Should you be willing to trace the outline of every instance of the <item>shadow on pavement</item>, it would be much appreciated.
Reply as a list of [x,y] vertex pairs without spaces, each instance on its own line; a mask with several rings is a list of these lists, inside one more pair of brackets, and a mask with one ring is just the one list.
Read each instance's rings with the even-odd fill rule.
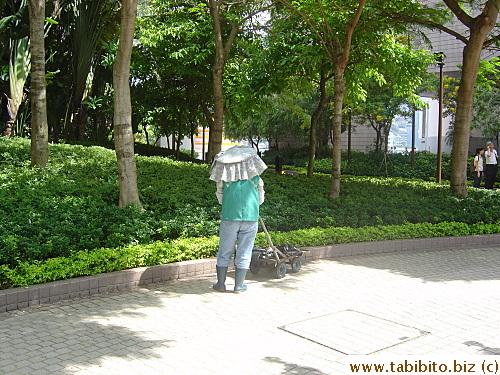
[[494,348],[488,347],[481,343],[474,341],[468,341],[463,343],[466,344],[464,345],[478,347],[478,354],[487,355],[500,355],[500,348]]
[[500,246],[492,246],[488,246],[454,249],[449,249],[426,251],[387,253],[372,255],[364,255],[339,258],[334,259],[340,264],[376,269],[387,270],[393,273],[419,279],[430,282],[496,280],[500,279],[500,270],[497,266],[500,262]]
[[284,368],[282,374],[293,375],[320,375],[327,374],[315,368],[309,367],[305,367],[297,364],[284,361],[279,358],[273,357],[266,357],[264,360],[267,362],[281,364]]
[[[219,293],[212,289],[213,284],[217,282],[217,276],[214,274],[200,276],[193,278],[179,279],[171,281],[161,282],[146,285],[142,288],[158,293],[169,294],[169,285],[175,286],[172,290],[172,294],[176,295],[179,293],[186,294],[207,295],[205,294]],[[282,278],[276,278],[274,269],[262,269],[258,274],[254,274],[248,271],[245,281],[245,283],[250,289],[254,283],[258,283],[265,288],[274,288],[278,287],[282,290],[295,290],[298,288],[292,285],[296,282],[296,277],[302,277],[310,273],[317,272],[313,269],[302,268],[298,273],[289,272]],[[226,284],[227,291],[232,292],[234,285],[234,271],[229,271],[227,275]]]
[[[90,298],[81,298],[76,309],[73,301],[67,301],[1,316],[0,327],[0,358],[4,359],[1,373],[21,373],[26,374],[34,372],[48,374],[62,373],[63,369],[84,369],[96,366],[100,368],[105,366],[106,358],[122,358],[128,361],[137,358],[154,358],[155,348],[175,345],[175,341],[165,337],[140,335],[141,327],[134,327],[133,321],[141,322],[145,316],[140,309],[146,305],[162,303],[151,293],[135,292],[135,299],[130,298],[130,290],[125,293],[112,293],[100,296],[96,294]],[[4,362],[6,358],[10,358],[9,363]]]

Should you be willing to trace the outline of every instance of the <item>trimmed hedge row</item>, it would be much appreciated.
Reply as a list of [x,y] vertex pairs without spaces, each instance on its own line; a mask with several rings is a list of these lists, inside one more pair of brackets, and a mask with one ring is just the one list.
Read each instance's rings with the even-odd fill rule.
[[[10,268],[6,265],[0,266],[0,289],[25,286],[81,276],[90,275],[145,266],[150,266],[180,261],[214,257],[217,251],[218,239],[215,235],[211,237],[178,239],[171,241],[158,241],[152,244],[132,246],[123,248],[105,248],[88,251],[82,251],[75,253],[68,257],[59,257],[33,263],[27,262],[20,262],[16,268]],[[346,227],[314,228],[304,229],[287,232],[270,232],[273,243],[278,245],[286,243],[299,247],[358,242],[400,239],[457,236],[499,233],[500,229],[500,224],[469,224],[454,222],[444,222],[436,224],[424,223],[355,228]],[[261,247],[267,247],[268,243],[264,233],[258,232],[255,245]]]
[[35,262],[20,262],[15,268],[11,268],[6,265],[0,265],[0,289],[25,286],[81,276],[92,275],[138,267],[160,265],[180,261],[213,257],[217,253],[218,237],[209,237],[207,238],[199,238],[179,239],[171,241],[159,241],[145,245],[139,245],[122,248],[104,248],[87,251],[79,251],[67,257],[57,257]]

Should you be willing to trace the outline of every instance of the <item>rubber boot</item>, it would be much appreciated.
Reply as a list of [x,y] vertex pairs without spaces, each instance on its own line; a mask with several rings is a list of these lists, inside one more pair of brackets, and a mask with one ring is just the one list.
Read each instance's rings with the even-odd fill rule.
[[217,278],[217,283],[213,285],[213,289],[214,289],[220,292],[225,292],[226,290],[225,282],[228,269],[228,267],[222,267],[216,266]]
[[235,282],[234,291],[235,293],[239,293],[247,290],[247,286],[243,285],[248,269],[235,268]]

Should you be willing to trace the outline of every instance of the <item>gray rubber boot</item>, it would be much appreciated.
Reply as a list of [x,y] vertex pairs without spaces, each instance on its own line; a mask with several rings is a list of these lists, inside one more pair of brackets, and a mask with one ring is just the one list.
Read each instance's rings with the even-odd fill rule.
[[235,293],[239,293],[247,290],[247,286],[243,285],[248,269],[244,269],[236,268],[235,271],[235,284],[234,291]]
[[213,285],[213,289],[214,289],[220,292],[225,292],[226,290],[225,282],[228,269],[228,267],[222,267],[216,266],[217,278],[217,283]]

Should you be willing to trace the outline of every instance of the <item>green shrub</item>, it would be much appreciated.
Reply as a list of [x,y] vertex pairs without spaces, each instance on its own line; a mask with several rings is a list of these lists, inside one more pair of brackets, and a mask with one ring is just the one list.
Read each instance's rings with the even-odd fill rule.
[[[30,140],[1,138],[0,143],[0,185],[0,264],[12,269],[20,264],[35,264],[59,257],[69,258],[82,251],[87,253],[104,248],[127,248],[131,246],[147,246],[160,242],[216,236],[218,231],[220,207],[215,196],[215,183],[209,180],[209,165],[175,161],[168,158],[156,156],[151,157],[137,156],[139,194],[144,209],[133,207],[117,208],[118,187],[115,151],[100,147],[85,147],[81,145],[49,145],[50,163],[45,169],[29,168]],[[495,225],[500,223],[500,194],[494,191],[470,189],[467,199],[452,195],[447,184],[438,184],[417,179],[343,175],[341,181],[341,196],[333,201],[328,200],[331,178],[328,173],[316,173],[311,179],[302,174],[292,175],[265,171],[262,176],[265,183],[266,199],[261,209],[261,214],[270,232],[292,232],[301,229],[347,227],[352,229],[418,223],[460,222],[470,226],[481,223]],[[371,165],[364,154],[363,162],[350,164],[366,169]],[[421,155],[423,160],[433,163],[428,155]],[[350,236],[348,229],[343,229],[346,239]],[[127,258],[126,264],[135,264],[133,259]],[[7,270],[0,268],[1,279]],[[404,155],[394,155],[394,161]]]
[[103,248],[90,251],[79,251],[67,257],[58,257],[36,262],[20,262],[14,267],[10,268],[5,265],[0,266],[0,289],[24,286],[80,276],[96,274],[144,266],[151,266],[180,261],[212,257],[216,255],[218,240],[217,236],[208,238],[182,239],[163,242],[159,241],[146,245],[139,245],[122,248]]
[[[5,265],[0,266],[0,289],[25,286],[80,276],[109,272],[137,267],[158,265],[179,261],[215,257],[219,239],[215,236],[205,238],[189,238],[170,241],[159,241],[146,245],[139,245],[122,248],[105,248],[88,251],[82,251],[75,253],[68,257],[60,257],[34,262],[20,262],[16,267],[10,268]],[[415,238],[422,238],[496,233],[500,232],[500,224],[487,224],[479,223],[471,225],[454,222],[444,222],[436,224],[424,223],[384,226],[355,228],[347,227],[311,228],[297,230],[285,233],[281,232],[269,232],[274,245],[289,243],[299,247],[319,246],[331,244]],[[258,232],[255,245],[266,248],[269,244],[264,233]]]
[[[412,178],[427,180],[427,181],[436,176],[436,168],[437,160],[436,155],[424,151],[416,153],[414,166],[411,166],[411,156],[400,154],[385,154],[382,152],[372,152],[368,153],[356,152],[352,152],[350,162],[348,162],[347,153],[343,153],[341,166],[342,174],[346,175],[361,176],[393,177]],[[315,171],[323,173],[331,173],[331,158],[315,160]],[[442,178],[449,180],[451,172],[451,155],[447,154],[443,154],[442,159]]]

